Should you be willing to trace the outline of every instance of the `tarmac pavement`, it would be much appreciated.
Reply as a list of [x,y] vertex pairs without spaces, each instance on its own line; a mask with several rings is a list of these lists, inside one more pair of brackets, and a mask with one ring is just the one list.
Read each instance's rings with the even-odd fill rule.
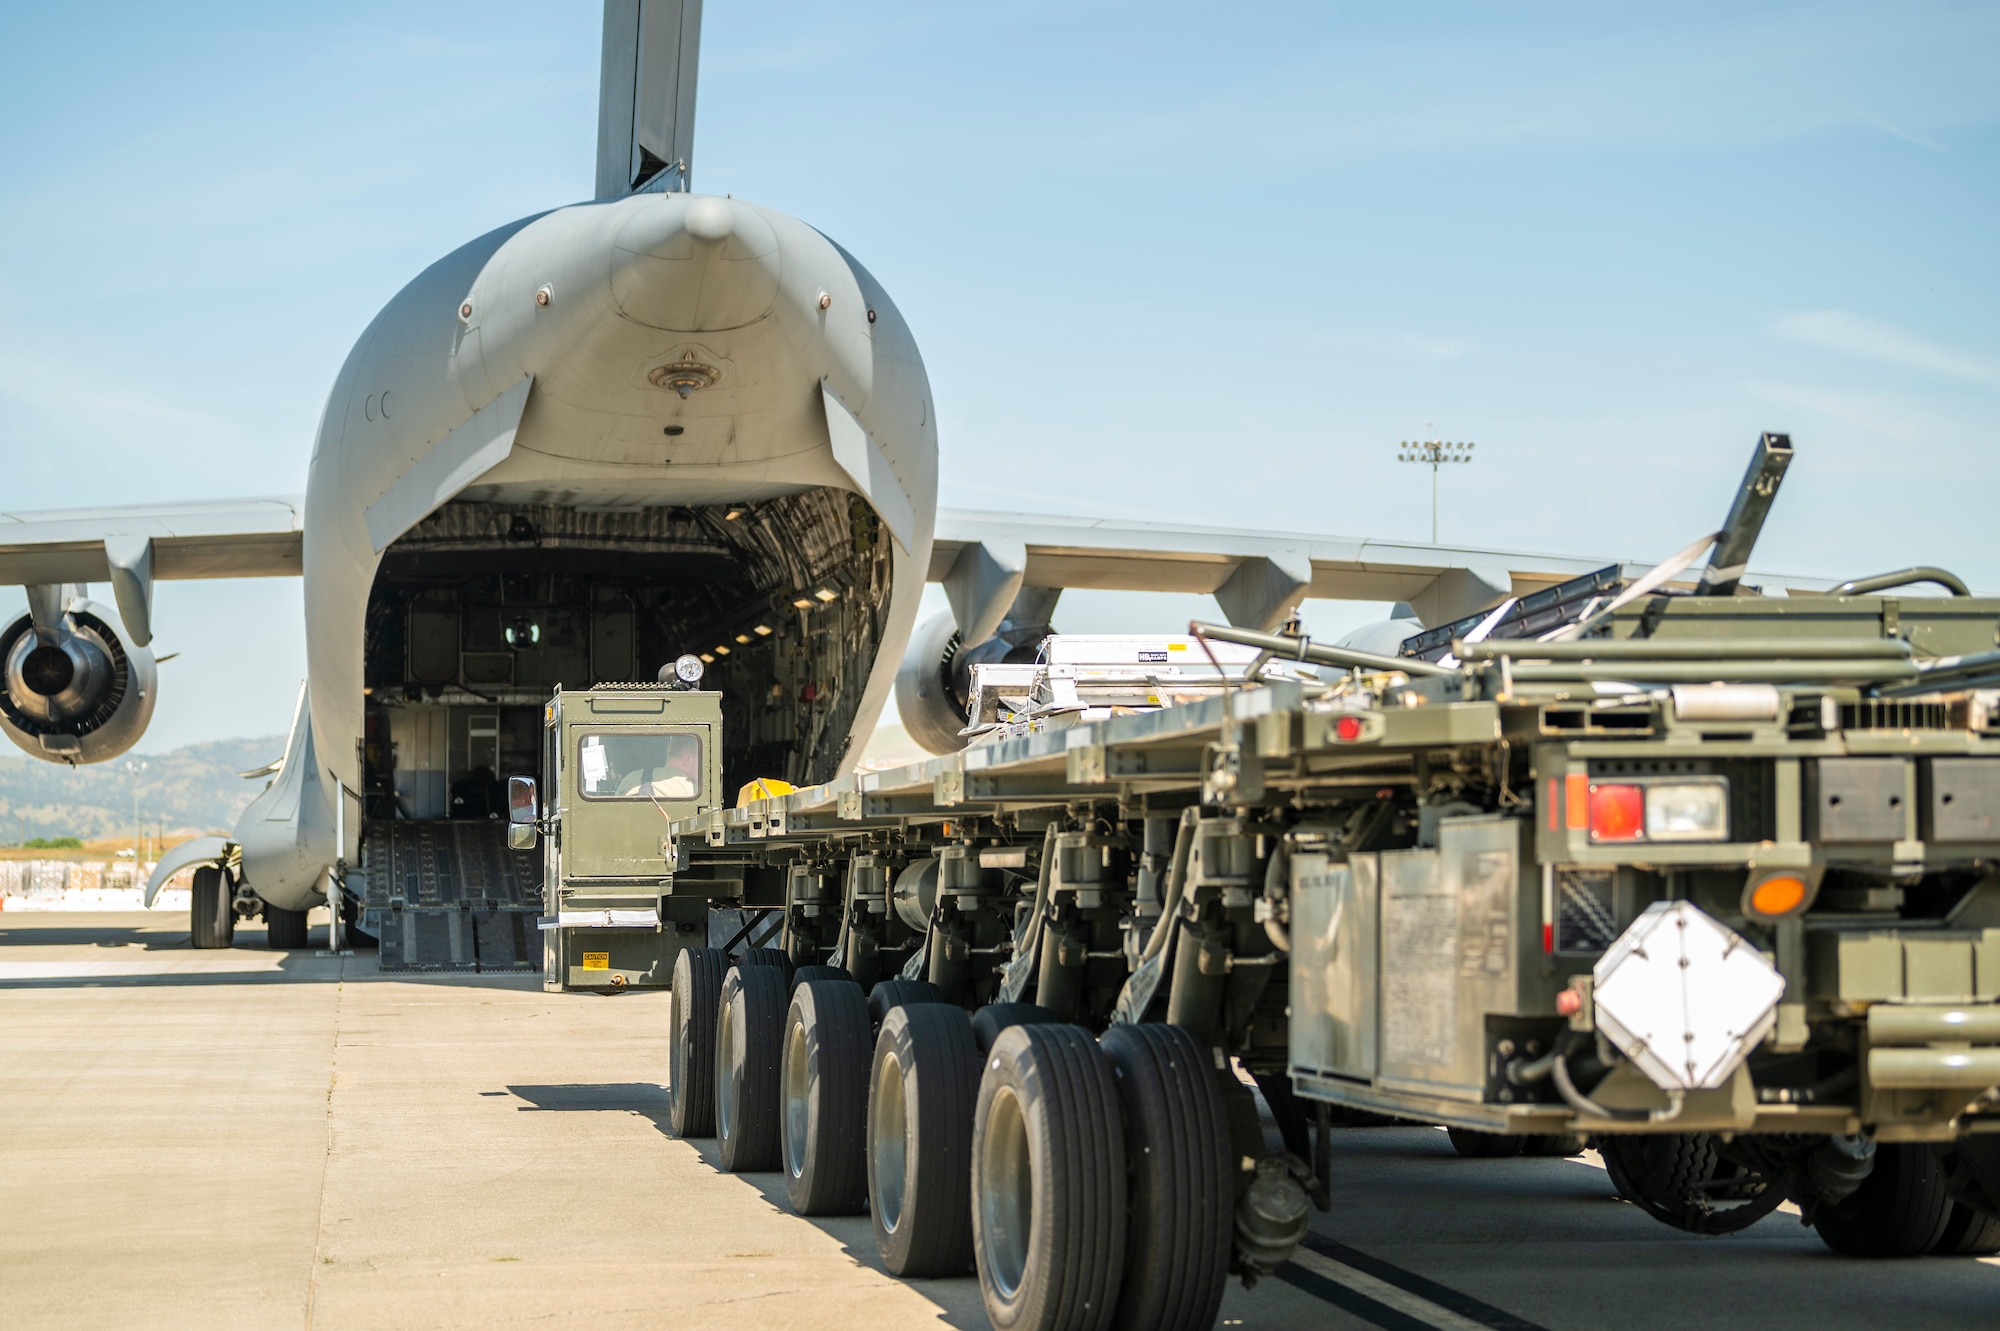
[[[787,1213],[780,1176],[719,1173],[711,1141],[677,1141],[665,1131],[666,1000],[656,993],[606,998],[542,993],[539,976],[381,976],[367,951],[349,960],[267,952],[253,927],[229,951],[193,952],[182,920],[142,913],[0,915],[0,1320],[6,1326],[409,1328],[586,1325],[596,1328],[985,1328],[975,1280],[903,1282],[880,1270],[866,1217],[808,1220]],[[1960,1328],[2000,1326],[2000,1259],[1861,1263],[1832,1256],[1794,1216],[1774,1215],[1741,1235],[1705,1240],[1666,1230],[1621,1201],[1590,1160],[1460,1160],[1435,1128],[1347,1129],[1336,1136],[1335,1203],[1294,1265],[1248,1292],[1233,1285],[1222,1314],[1225,1327],[1648,1331],[1665,1327]]]

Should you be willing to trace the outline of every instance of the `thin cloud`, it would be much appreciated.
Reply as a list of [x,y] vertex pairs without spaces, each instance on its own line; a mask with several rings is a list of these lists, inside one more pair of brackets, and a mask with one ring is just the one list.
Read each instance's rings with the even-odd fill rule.
[[1837,309],[1794,314],[1777,320],[1771,332],[1787,340],[1846,355],[1904,367],[1984,385],[2000,384],[2000,363],[1945,347],[1907,330]]

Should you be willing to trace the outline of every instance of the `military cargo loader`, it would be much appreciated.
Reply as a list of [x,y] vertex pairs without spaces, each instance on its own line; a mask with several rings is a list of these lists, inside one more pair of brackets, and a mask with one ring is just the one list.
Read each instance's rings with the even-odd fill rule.
[[[1205,624],[1115,662],[1079,663],[1054,639],[1035,670],[975,680],[974,744],[957,755],[677,817],[660,837],[662,901],[769,913],[777,948],[675,947],[672,962],[672,1120],[679,1133],[718,1136],[725,1169],[779,1169],[800,1213],[869,1212],[885,1264],[901,1276],[975,1271],[996,1327],[1205,1327],[1231,1274],[1252,1280],[1286,1261],[1327,1194],[1328,1126],[1336,1112],[1392,1115],[1447,1126],[1464,1154],[1572,1153],[1591,1137],[1622,1194],[1662,1223],[1705,1234],[1741,1229],[1790,1200],[1831,1249],[1863,1258],[2000,1251],[2000,599],[1974,596],[1942,569],[1915,568],[1792,599],[1758,596],[1737,579],[1792,452],[1788,439],[1764,437],[1723,528],[1637,579],[1611,568],[1409,639],[1393,657]],[[1246,1079],[1260,1088],[1284,1140],[1270,1146]]]

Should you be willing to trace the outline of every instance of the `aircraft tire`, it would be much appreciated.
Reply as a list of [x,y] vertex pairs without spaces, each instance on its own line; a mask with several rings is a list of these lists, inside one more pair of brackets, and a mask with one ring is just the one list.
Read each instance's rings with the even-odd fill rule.
[[780,1166],[780,1062],[784,1041],[787,993],[785,970],[774,965],[746,965],[732,969],[724,978],[719,997],[719,1019],[715,1040],[715,1114],[719,1164],[726,1173],[768,1172]]
[[1587,1148],[1586,1135],[1579,1133],[1555,1133],[1551,1134],[1529,1134],[1522,1139],[1521,1154],[1530,1157],[1555,1158],[1571,1158],[1581,1155]]
[[715,1133],[715,1105],[714,1082],[716,1034],[720,994],[727,956],[718,948],[683,949],[677,957],[669,1002],[670,1051],[669,1088],[669,1123],[675,1135],[684,1138],[709,1137]]
[[1450,1143],[1459,1156],[1469,1158],[1506,1158],[1524,1154],[1525,1137],[1451,1127],[1446,1130]]
[[965,1010],[939,1002],[913,1002],[889,1010],[876,1039],[870,1068],[867,1149],[871,1221],[881,1259],[892,1274],[907,1277],[960,1275],[972,1266],[971,1170],[974,1107],[979,1087],[979,1055]]
[[843,971],[840,979],[810,979],[794,987],[786,1021],[781,1069],[781,1153],[789,1202],[798,1215],[855,1215],[868,1210],[867,1116],[871,1036],[865,996]]
[[276,950],[301,950],[308,946],[308,912],[289,910],[266,904],[263,909],[269,947]]
[[873,1030],[879,1033],[892,1009],[907,1004],[930,1004],[943,1002],[943,996],[937,986],[927,981],[896,978],[878,982],[869,993],[867,1004]]
[[1129,1170],[1123,1286],[1110,1325],[1118,1331],[1200,1331],[1214,1325],[1226,1287],[1233,1240],[1233,1178],[1226,1110],[1216,1079],[1211,1051],[1186,1029],[1164,1024],[1114,1025],[1099,1041],[1110,1066],[1122,1111]]
[[1851,1257],[1904,1258],[1926,1254],[1943,1240],[1952,1216],[1952,1202],[1946,1190],[1943,1171],[1934,1151],[1927,1144],[1878,1144],[1873,1169],[1853,1195],[1837,1205],[1819,1207],[1812,1222],[1823,1242],[1834,1251]]
[[971,1014],[971,1024],[976,1044],[983,1055],[1005,1030],[1017,1025],[1044,1024],[1059,1021],[1056,1015],[1035,1003],[989,1003]]
[[[796,968],[791,977],[791,985],[794,995],[803,984],[819,981],[826,981],[844,983],[860,987],[851,974],[843,968],[820,964],[810,964]],[[866,1012],[866,998],[865,993],[862,997],[862,1010]]]
[[985,1311],[995,1331],[1057,1331],[1108,1326],[1124,1273],[1128,1216],[1124,1129],[1110,1062],[1087,1032],[1073,1025],[1016,1025],[1004,1033],[988,1053],[979,1091],[972,1150],[973,1218],[979,1279]]
[[228,948],[233,942],[235,918],[228,881],[220,867],[211,865],[197,868],[193,874],[190,915],[192,946],[197,949]]

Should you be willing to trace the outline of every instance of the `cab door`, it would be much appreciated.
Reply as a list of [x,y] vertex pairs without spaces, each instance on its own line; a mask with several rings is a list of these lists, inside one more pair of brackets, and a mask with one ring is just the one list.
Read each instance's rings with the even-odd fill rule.
[[563,850],[566,877],[571,881],[584,878],[663,878],[668,872],[663,851],[670,823],[713,806],[714,726],[703,723],[652,723],[587,713],[568,719],[557,761],[568,770]]

